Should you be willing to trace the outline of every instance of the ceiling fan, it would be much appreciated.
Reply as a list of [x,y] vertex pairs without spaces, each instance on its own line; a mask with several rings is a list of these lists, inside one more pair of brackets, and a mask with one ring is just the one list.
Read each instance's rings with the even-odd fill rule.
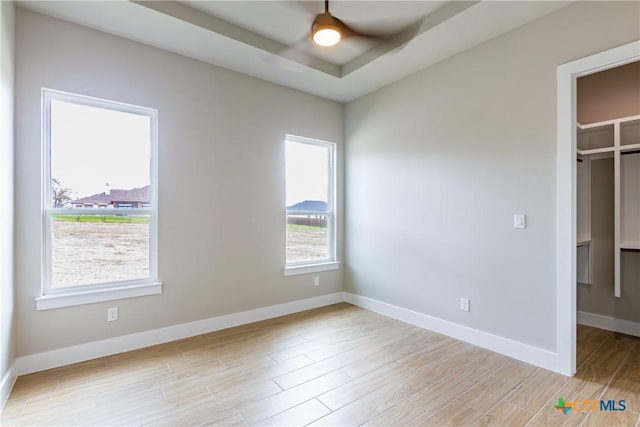
[[356,31],[339,19],[332,15],[329,11],[329,0],[325,0],[324,5],[324,12],[317,14],[311,26],[311,38],[318,46],[328,47],[336,45],[342,39],[355,36],[376,39],[380,39],[381,35],[367,34]]

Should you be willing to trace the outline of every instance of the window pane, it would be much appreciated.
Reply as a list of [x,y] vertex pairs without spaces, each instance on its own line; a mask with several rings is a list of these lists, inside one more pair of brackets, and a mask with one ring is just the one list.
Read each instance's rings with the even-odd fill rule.
[[290,141],[287,141],[286,148],[286,203],[288,209],[307,210],[296,205],[308,202],[324,202],[324,208],[311,210],[327,210],[329,186],[329,151],[328,147]]
[[[51,100],[50,132],[52,203],[52,207],[70,207],[88,203],[108,206],[114,202],[113,198],[118,196],[117,191],[130,192],[134,190],[147,189],[150,183],[150,146],[151,142],[150,117],[106,108],[101,108],[56,100]],[[149,199],[143,200],[128,200],[116,200],[124,203],[141,202],[149,203]]]
[[287,257],[287,263],[297,263],[301,262],[329,260],[329,252],[328,217],[325,215],[287,215],[286,251]]
[[334,198],[332,186],[333,179],[332,160],[334,144],[297,137],[288,137],[286,143],[286,265],[293,265],[311,264],[330,261],[334,258],[333,239],[333,202]]
[[52,215],[53,248],[52,259],[53,274],[52,288],[60,288],[117,281],[141,279],[150,277],[149,268],[149,215],[129,215]]
[[50,202],[45,204],[44,213],[50,222],[43,240],[47,270],[44,275],[44,292],[82,286],[109,284],[121,285],[133,281],[157,280],[157,269],[155,228],[156,218],[155,157],[157,112],[151,109],[105,100],[44,89],[43,94],[44,117],[43,126],[46,158],[43,189]]

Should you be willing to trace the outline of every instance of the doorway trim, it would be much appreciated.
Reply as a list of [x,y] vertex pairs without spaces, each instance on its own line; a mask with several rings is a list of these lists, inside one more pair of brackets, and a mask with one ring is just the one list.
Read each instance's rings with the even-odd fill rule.
[[577,120],[576,103],[576,92],[577,78],[640,60],[640,40],[620,46],[557,67],[557,185],[556,228],[556,291],[557,323],[556,327],[558,364],[557,371],[571,377],[576,371],[576,333],[577,311],[576,260],[576,235],[577,219],[576,196],[576,124]]

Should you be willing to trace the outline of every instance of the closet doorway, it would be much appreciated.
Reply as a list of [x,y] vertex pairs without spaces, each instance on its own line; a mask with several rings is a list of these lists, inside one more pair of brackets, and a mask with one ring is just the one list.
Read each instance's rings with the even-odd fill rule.
[[619,340],[640,336],[640,60],[577,78],[576,132],[577,148],[576,194],[577,220],[576,234],[577,294],[577,368],[603,351],[601,345],[622,352],[624,345]]
[[[582,176],[586,174],[584,170],[579,171],[577,159],[578,154],[577,87],[580,78],[640,61],[640,40],[559,66],[557,72],[557,132],[558,136],[557,147],[557,266],[556,270],[557,308],[557,371],[570,376],[576,372],[576,334],[578,318],[578,281],[594,281],[593,270],[584,268],[582,264],[583,259],[592,260],[595,254],[585,255],[584,249],[578,250],[578,244],[592,246],[594,235],[578,234],[578,203],[585,204],[582,195],[585,191],[581,189],[581,198],[578,202],[578,173]],[[631,132],[621,123],[612,126],[614,130],[614,170],[624,175],[621,167],[623,163],[621,151],[632,151],[634,143],[623,149],[621,145],[620,135],[622,131]],[[614,233],[617,229],[621,233],[614,236],[613,262],[615,275],[615,265],[630,265],[623,260],[624,255],[614,247],[621,249],[626,243],[619,239],[632,229],[622,230],[623,223],[614,224]],[[619,212],[623,212],[626,207],[619,205],[624,184],[618,185],[614,174],[614,206],[618,206]],[[604,136],[588,138],[591,147],[580,151],[597,150],[599,144],[606,150]],[[628,274],[624,268],[620,267],[618,275],[614,279],[614,294],[616,284],[622,294],[626,289],[621,287],[623,276]],[[623,215],[613,214],[615,223]],[[582,269],[578,271],[578,260],[579,256]],[[598,165],[598,169],[607,169],[607,166]],[[591,155],[600,154],[593,151],[585,154]],[[584,222],[582,218],[580,225],[584,231]],[[618,178],[618,184],[622,183],[622,178]],[[599,170],[598,174],[607,172]],[[600,245],[599,251],[605,247]],[[590,210],[590,215],[596,211]]]

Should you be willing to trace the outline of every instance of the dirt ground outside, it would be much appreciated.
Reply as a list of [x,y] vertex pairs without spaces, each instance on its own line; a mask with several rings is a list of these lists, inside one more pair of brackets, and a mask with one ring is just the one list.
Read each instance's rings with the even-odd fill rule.
[[303,261],[327,259],[329,255],[328,252],[328,237],[326,228],[289,225],[287,228],[287,262],[299,262]]
[[[114,223],[54,221],[53,228],[54,237],[53,258],[53,288],[62,288],[72,286],[126,280],[149,277],[149,226],[145,223]],[[328,259],[328,238],[326,228],[301,226],[287,226],[286,249],[288,262],[297,262],[324,259]]]
[[53,228],[54,237],[53,258],[53,288],[61,288],[70,286],[135,279],[149,277],[149,225],[144,223],[104,223],[82,222],[54,221]]

